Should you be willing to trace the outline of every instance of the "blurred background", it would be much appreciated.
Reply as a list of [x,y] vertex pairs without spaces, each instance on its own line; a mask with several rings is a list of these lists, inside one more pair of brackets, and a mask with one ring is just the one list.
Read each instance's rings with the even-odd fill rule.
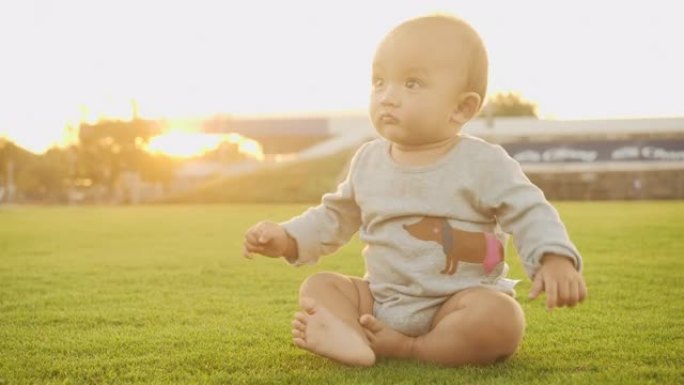
[[464,131],[502,145],[551,200],[684,199],[684,106],[682,102],[684,54],[680,47],[684,29],[680,19],[684,6],[672,1],[516,1],[286,1],[261,1],[3,0],[0,9],[0,204],[125,204],[191,202],[316,202],[339,181],[355,148],[376,135],[365,111],[369,92],[371,61],[376,45],[391,28],[405,19],[435,12],[453,13],[469,21],[482,35],[490,56],[489,97],[480,116],[465,127]]

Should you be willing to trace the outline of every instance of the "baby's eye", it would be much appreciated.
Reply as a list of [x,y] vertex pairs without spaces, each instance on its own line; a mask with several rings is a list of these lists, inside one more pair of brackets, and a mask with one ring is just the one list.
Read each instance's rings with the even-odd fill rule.
[[383,79],[379,77],[373,77],[372,82],[373,87],[382,87],[384,84],[384,79]]
[[414,78],[410,78],[406,80],[405,85],[407,88],[412,89],[417,89],[423,86],[423,83],[418,79]]

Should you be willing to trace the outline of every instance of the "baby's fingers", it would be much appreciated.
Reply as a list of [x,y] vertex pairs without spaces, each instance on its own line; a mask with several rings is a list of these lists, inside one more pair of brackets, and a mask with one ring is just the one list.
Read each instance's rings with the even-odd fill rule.
[[557,281],[557,297],[556,306],[561,307],[570,305],[571,300],[570,294],[571,290],[570,288],[572,283],[566,280]]
[[579,302],[583,302],[587,296],[588,295],[586,285],[583,279],[582,280],[581,276],[578,285],[578,296],[579,294],[578,300]]
[[574,307],[579,301],[579,287],[578,282],[571,282],[569,285],[569,291],[568,298],[566,304],[566,305],[570,307]]
[[243,255],[246,257],[251,259],[251,253],[262,253],[263,249],[264,248],[260,245],[248,242],[245,242],[243,250]]
[[270,231],[266,230],[261,233],[258,238],[258,243],[262,244],[266,244],[270,242],[273,238],[274,237],[272,233]]
[[259,231],[258,227],[254,227],[250,229],[245,233],[245,243],[257,244],[261,232]]
[[539,295],[544,289],[544,280],[542,274],[540,273],[541,274],[537,274],[534,278],[533,284],[528,296],[529,299],[532,300],[536,299]]
[[249,242],[245,242],[244,245],[245,250],[248,252],[257,252],[261,251],[263,247],[260,245],[255,243]]
[[258,242],[265,245],[277,239],[279,235],[279,231],[280,229],[278,225],[268,222],[260,228],[260,232],[258,238]]
[[566,306],[573,307],[584,300],[586,296],[586,287],[584,281],[581,276],[576,279],[569,281],[569,291],[568,298],[566,302]]
[[243,254],[250,259],[251,255],[250,254],[254,252],[259,253],[263,253],[263,245],[259,243],[259,234],[258,229],[248,231],[245,235],[244,248]]
[[558,297],[558,283],[554,280],[547,280],[544,285],[546,290],[547,302],[547,309],[552,310],[557,305]]

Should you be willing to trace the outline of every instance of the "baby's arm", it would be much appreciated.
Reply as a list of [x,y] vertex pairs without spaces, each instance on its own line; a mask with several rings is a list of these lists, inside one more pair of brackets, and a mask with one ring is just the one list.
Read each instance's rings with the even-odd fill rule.
[[250,229],[245,235],[244,252],[246,256],[253,252],[274,257],[284,256],[288,262],[297,265],[315,263],[320,256],[330,254],[349,241],[353,234],[357,232],[361,224],[361,215],[360,210],[354,198],[353,179],[353,171],[364,146],[357,153],[352,160],[349,172],[347,176],[334,193],[325,194],[320,205],[310,208],[306,212],[283,223],[261,222]]
[[498,154],[489,157],[485,165],[487,175],[481,188],[483,205],[495,215],[503,230],[512,234],[526,271],[534,282],[529,298],[535,299],[543,290],[547,295],[547,307],[550,309],[556,306],[573,306],[584,299],[586,295],[586,288],[581,274],[582,268],[582,258],[574,245],[570,240],[566,230],[556,210],[545,198],[542,191],[531,183],[522,171],[518,163],[507,155],[503,149],[497,147]]
[[307,210],[302,214],[291,219],[281,224],[285,231],[295,242],[295,258],[287,260],[295,265],[308,264],[313,264],[322,256],[330,254],[348,242],[351,237],[357,232],[361,224],[361,212],[354,199],[351,175],[339,185],[336,192],[323,195],[321,204]]

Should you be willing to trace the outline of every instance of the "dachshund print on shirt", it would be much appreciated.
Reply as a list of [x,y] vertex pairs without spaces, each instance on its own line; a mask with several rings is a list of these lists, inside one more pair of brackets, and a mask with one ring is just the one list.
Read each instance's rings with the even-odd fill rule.
[[495,266],[504,260],[504,254],[502,244],[493,233],[470,232],[452,228],[446,218],[427,216],[417,223],[403,226],[410,235],[420,240],[436,242],[441,245],[446,259],[445,266],[441,273],[452,275],[456,272],[459,261],[482,264],[487,274],[491,272]]

